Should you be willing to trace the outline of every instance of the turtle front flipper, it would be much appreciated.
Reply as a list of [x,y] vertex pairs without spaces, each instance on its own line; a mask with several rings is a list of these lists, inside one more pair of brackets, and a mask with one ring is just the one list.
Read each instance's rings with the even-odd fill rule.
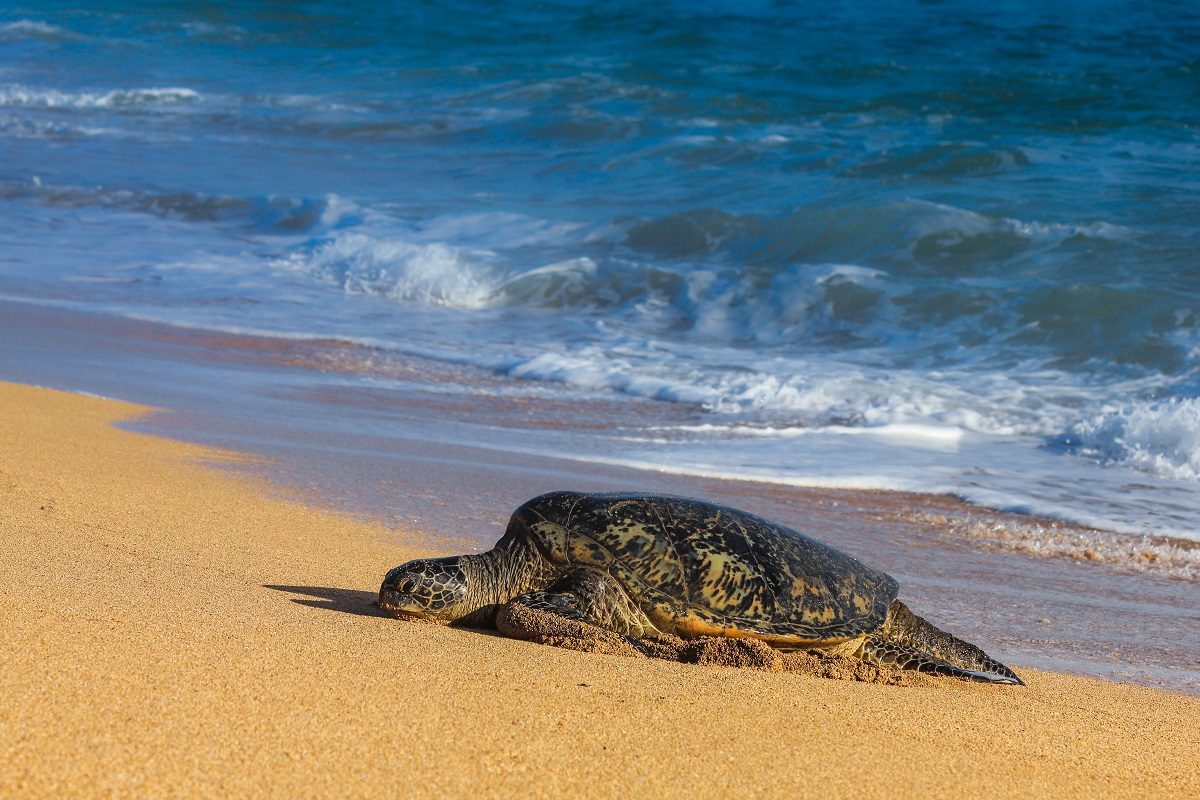
[[638,637],[653,631],[649,622],[616,581],[602,571],[585,568],[573,571],[546,590],[519,595],[501,607],[496,618],[496,628],[506,635],[521,639],[571,648],[646,655],[650,652]]
[[955,665],[931,655],[926,652],[880,635],[867,635],[854,653],[860,658],[873,664],[945,676],[956,677],[983,682],[1007,684],[1024,684],[1014,675],[1006,675],[969,669]]

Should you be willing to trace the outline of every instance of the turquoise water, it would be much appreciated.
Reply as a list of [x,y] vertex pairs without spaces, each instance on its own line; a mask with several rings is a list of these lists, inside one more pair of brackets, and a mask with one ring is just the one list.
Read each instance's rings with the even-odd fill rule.
[[[786,483],[949,492],[998,508],[1031,511],[1115,531],[1200,538],[1200,14],[1192,3],[823,3],[263,3],[0,2],[0,296],[212,330],[342,341],[499,376],[459,390],[575,401],[657,401],[687,413],[622,431],[519,436],[525,448],[670,471]],[[403,394],[414,384],[363,374],[360,380]],[[497,429],[477,434],[507,447],[514,438]]]

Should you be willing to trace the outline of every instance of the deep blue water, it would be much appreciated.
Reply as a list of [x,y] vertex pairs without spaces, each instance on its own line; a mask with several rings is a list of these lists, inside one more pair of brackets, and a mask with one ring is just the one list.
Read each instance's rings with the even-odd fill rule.
[[[992,506],[1033,511],[1120,531],[1199,536],[1200,506],[1200,6],[1184,2],[715,3],[697,2],[416,2],[0,3],[0,295],[213,329],[343,340],[485,369],[513,380],[502,391],[585,398],[643,397],[696,410],[684,423],[589,441],[589,455],[668,470],[799,483],[949,491]],[[548,438],[539,446],[563,453],[573,446]]]

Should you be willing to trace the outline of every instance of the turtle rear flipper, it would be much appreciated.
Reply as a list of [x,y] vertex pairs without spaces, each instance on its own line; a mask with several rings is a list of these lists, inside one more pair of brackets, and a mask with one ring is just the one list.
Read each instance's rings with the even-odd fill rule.
[[1024,685],[1022,681],[1014,675],[1006,675],[969,669],[952,664],[913,647],[879,635],[867,635],[855,653],[858,657],[870,663],[906,670],[912,670],[926,673],[967,679],[981,682]]
[[890,605],[886,621],[878,634],[885,638],[890,647],[907,647],[920,653],[922,657],[951,665],[965,672],[998,676],[1003,679],[994,682],[1024,685],[1023,681],[1008,667],[990,656],[980,648],[940,629],[913,613],[898,599]]

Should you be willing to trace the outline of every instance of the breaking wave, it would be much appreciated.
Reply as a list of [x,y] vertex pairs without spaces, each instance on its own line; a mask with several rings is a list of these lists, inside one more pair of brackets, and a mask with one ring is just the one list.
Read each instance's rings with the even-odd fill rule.
[[301,273],[322,282],[336,286],[349,295],[380,297],[389,300],[460,309],[478,308],[486,305],[492,290],[492,283],[487,276],[487,264],[443,243],[419,244],[396,239],[382,240],[360,233],[349,233],[315,242],[277,263],[278,267]]
[[[354,294],[464,309],[512,307],[581,312],[629,333],[677,341],[742,348],[794,358],[803,347],[876,368],[893,364],[939,370],[985,364],[1008,372],[1018,368],[1038,381],[1044,369],[1097,373],[1124,382],[1142,375],[1178,375],[1200,336],[1200,315],[1167,289],[1149,289],[1134,280],[1098,285],[1086,277],[1086,262],[1072,257],[1044,276],[1035,272],[1009,278],[1011,252],[1042,248],[1034,262],[1050,261],[1062,248],[1122,247],[1136,234],[1108,223],[1048,224],[987,217],[934,204],[909,202],[858,211],[810,209],[781,220],[704,211],[595,227],[504,213],[442,218],[403,231],[369,228],[308,244],[288,258],[288,263]],[[437,257],[415,258],[413,248],[436,247]],[[995,250],[991,266],[977,255]],[[1175,316],[1164,326],[1163,311],[1169,307]]]
[[1072,426],[1068,433],[1069,441],[1086,454],[1092,455],[1107,463],[1116,464],[1162,477],[1184,480],[1200,480],[1200,399],[1186,398],[1150,403],[1139,403],[1091,417]]
[[0,88],[0,107],[57,109],[61,108],[82,109],[137,109],[178,107],[196,103],[201,97],[200,93],[192,89],[180,87],[124,89],[101,92],[77,91],[62,91],[55,89],[40,89],[12,84]]
[[[1196,265],[1196,64],[1179,55],[1191,23],[1181,11],[1079,15],[1082,4],[1030,16],[998,9],[984,21],[967,3],[869,14],[836,4],[801,15],[725,4],[630,3],[603,15],[587,4],[505,5],[467,19],[454,4],[298,4],[282,14],[252,4],[234,18],[182,3],[163,13],[107,2],[101,10],[9,10],[0,25],[0,129],[9,157],[0,166],[3,239],[0,290],[202,327],[286,336],[323,336],[490,369],[489,384],[538,395],[616,393],[676,403],[653,412],[711,427],[662,433],[660,465],[695,461],[700,446],[714,474],[887,485],[953,491],[1006,508],[1071,508],[1078,522],[1172,531],[1196,529],[1189,495],[1200,475],[1196,446],[1200,305]],[[1074,463],[1074,485],[1061,490],[1058,467]],[[944,43],[967,42],[963,58],[945,59]],[[1127,510],[1091,513],[1099,497]],[[1035,455],[1014,466],[1012,452],[1024,447]],[[877,469],[884,451],[898,454],[887,470]]]

